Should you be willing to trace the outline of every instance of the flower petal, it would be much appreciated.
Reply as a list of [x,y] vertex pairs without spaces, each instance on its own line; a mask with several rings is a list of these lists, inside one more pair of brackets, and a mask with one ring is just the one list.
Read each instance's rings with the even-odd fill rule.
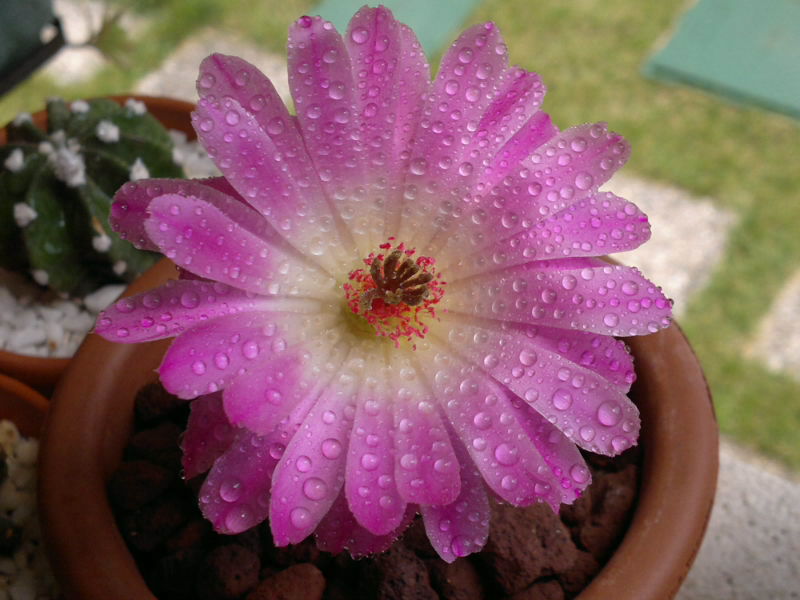
[[318,177],[310,161],[299,131],[293,119],[269,78],[253,65],[241,58],[216,53],[209,56],[201,63],[197,87],[200,98],[226,97],[234,99],[242,110],[250,115],[263,133],[267,135],[274,144],[293,180],[303,182],[307,197],[320,201],[324,198]]
[[532,227],[509,237],[499,238],[491,245],[459,258],[458,262],[450,267],[450,281],[484,272],[539,260],[569,257],[598,256],[635,249],[650,238],[650,225],[646,216],[633,203],[607,192],[591,196],[571,205]]
[[[224,392],[224,403],[226,415],[232,423],[245,427],[258,434],[266,434],[278,427],[297,406],[307,402],[309,398],[317,398],[330,380],[341,361],[335,360],[335,348],[333,343],[323,337],[287,346],[286,350],[276,353],[273,348],[269,361],[265,361],[263,355],[256,367],[237,374],[226,386]],[[324,332],[324,328],[313,327],[312,331]]]
[[471,457],[487,485],[502,499],[517,506],[526,506],[540,499],[554,504],[553,474],[515,417],[509,401],[501,388],[495,384],[479,369],[460,359],[445,345],[431,346],[433,360],[421,358],[416,362],[431,386],[450,423]]
[[215,462],[204,482],[199,493],[200,507],[204,517],[210,521],[217,532],[228,534],[238,534],[256,525],[265,519],[268,513],[271,476],[280,455],[277,448],[273,447],[277,442],[269,437],[260,436],[245,429],[238,429],[231,445]]
[[671,303],[660,289],[643,277],[636,268],[608,264],[596,258],[541,261],[516,266],[451,283],[446,297],[448,310],[505,321],[567,328],[617,336],[642,335],[655,332],[670,325]]
[[[491,103],[481,117],[477,130],[463,156],[476,157],[476,162],[483,163],[485,159],[493,159],[497,153],[510,139],[516,135],[537,112],[544,98],[545,88],[538,74],[516,67],[511,67],[505,71],[496,84],[497,90],[494,94]],[[475,164],[477,174],[481,164]]]
[[539,359],[553,361],[566,368],[586,369],[605,379],[622,393],[627,393],[635,378],[632,357],[624,343],[611,336],[571,330],[506,322],[499,326],[495,321],[473,317],[466,318],[454,313],[444,313],[439,319],[448,329],[448,340],[455,350],[475,364],[494,374],[503,373],[494,378],[501,381],[511,373],[514,378],[523,370],[536,364]]
[[315,534],[317,541],[317,546],[320,550],[334,554],[347,550],[353,558],[358,558],[372,554],[380,553],[388,549],[399,537],[412,521],[416,513],[416,508],[413,504],[408,506],[399,525],[387,534],[381,535],[375,535],[358,523],[350,509],[344,493],[341,493],[316,529]]
[[148,217],[150,201],[164,194],[176,194],[210,199],[225,207],[231,202],[228,198],[222,199],[214,190],[225,192],[225,188],[232,189],[223,177],[201,180],[159,179],[149,179],[126,182],[114,195],[109,221],[113,229],[121,238],[129,241],[137,248],[155,251],[159,250],[158,246],[149,239],[143,224]]
[[485,168],[476,186],[477,190],[490,189],[511,172],[517,170],[520,163],[526,158],[532,154],[534,150],[558,134],[558,128],[553,124],[550,116],[542,111],[536,111],[528,120],[514,135],[510,137]]
[[336,219],[323,195],[315,191],[312,179],[295,177],[284,162],[284,155],[268,132],[262,129],[254,116],[230,96],[220,100],[215,97],[209,96],[200,99],[192,116],[192,122],[204,147],[227,179],[245,200],[254,208],[299,252],[315,262],[334,272],[340,270],[342,261],[350,257],[343,254],[343,245]]
[[310,157],[318,172],[324,188],[331,199],[340,188],[349,188],[364,181],[364,156],[359,134],[355,84],[350,57],[342,37],[331,23],[319,17],[303,16],[290,27],[287,57],[290,89],[296,106],[298,122]]
[[291,290],[313,296],[331,290],[334,281],[318,268],[305,261],[295,253],[284,251],[281,247],[269,243],[265,232],[253,233],[246,223],[260,219],[256,213],[237,203],[242,210],[248,210],[250,214],[224,212],[214,203],[193,197],[171,194],[159,196],[151,201],[145,227],[148,236],[166,256],[182,267],[203,277],[231,285],[244,290],[267,295],[287,294]]
[[[166,353],[159,368],[159,376],[166,389],[181,398],[191,398],[225,388],[231,380],[248,371],[263,371],[265,363],[271,366],[273,361],[281,365],[287,348],[303,345],[304,337],[317,335],[319,330],[315,328],[327,320],[310,316],[261,310],[234,315],[224,316],[199,323],[182,334],[174,341]],[[234,416],[239,417],[245,408],[234,405],[238,410]],[[230,407],[230,401],[226,399],[226,412]]]
[[406,211],[409,216],[404,216],[398,237],[405,240],[414,239],[420,248],[441,226],[441,210],[447,211],[451,204],[457,205],[465,194],[471,192],[473,182],[480,169],[480,162],[466,154],[470,142],[474,139],[481,119],[497,95],[508,68],[507,50],[497,27],[492,22],[474,26],[462,33],[445,54],[423,110],[423,115],[414,138],[406,183]]
[[222,316],[254,311],[275,307],[275,302],[263,297],[253,296],[224,284],[196,279],[170,280],[163,285],[150,291],[121,299],[100,313],[94,332],[106,339],[122,343],[136,343],[176,336],[200,322]]
[[[441,220],[441,227],[425,251],[438,256],[456,257],[489,247],[499,239],[504,239],[529,230],[539,222],[594,194],[628,158],[630,149],[623,137],[608,130],[606,124],[587,124],[563,131],[538,148],[495,185],[477,197],[469,208],[455,212],[450,210],[451,218]],[[463,201],[453,207],[463,208]]]
[[357,92],[354,97],[361,129],[360,135],[367,153],[366,178],[364,182],[368,187],[365,194],[354,194],[337,201],[341,211],[359,215],[359,230],[364,231],[366,239],[362,245],[362,252],[372,251],[389,237],[396,234],[402,202],[402,182],[408,162],[408,147],[421,113],[423,98],[430,85],[430,74],[425,54],[412,30],[395,20],[391,12],[383,6],[372,8],[365,6],[357,12],[350,22],[344,41],[351,58],[354,80]]
[[344,493],[349,507],[359,525],[377,536],[388,534],[400,525],[406,510],[406,500],[401,497],[395,482],[395,467],[393,441],[394,433],[394,420],[391,402],[381,395],[386,395],[386,390],[379,391],[373,388],[361,389],[348,450]]
[[319,397],[314,394],[308,394],[296,402],[279,426],[263,436],[243,428],[237,429],[237,437],[226,453],[217,459],[201,490],[201,508],[205,516],[214,524],[216,529],[224,533],[238,533],[264,520],[268,516],[273,473],[275,468],[284,455],[286,444],[290,441],[307,417]]
[[395,401],[395,476],[399,493],[407,501],[413,503],[443,505],[451,503],[460,493],[459,465],[454,453],[451,441],[437,410],[437,399],[424,392],[421,387],[409,381],[403,387],[397,384],[398,397]]
[[297,433],[293,436],[273,475],[272,492],[269,515],[274,541],[277,546],[299,542],[311,534],[328,511],[339,494],[344,480],[348,441],[355,409],[354,386],[343,373],[338,380],[328,386],[306,417]]
[[221,395],[217,393],[196,398],[190,405],[190,413],[185,431],[181,439],[182,459],[182,465],[184,472],[184,478],[188,480],[209,470],[216,459],[224,453],[233,441],[236,430],[229,423],[224,413]]
[[[556,477],[560,479],[560,485],[555,488],[561,494],[560,503],[572,504],[591,483],[591,474],[577,446],[542,415],[519,399],[515,399],[511,404],[520,423],[541,454]],[[554,512],[558,512],[558,505],[553,505]]]
[[573,363],[545,346],[537,344],[538,337],[529,338],[518,331],[510,330],[503,333],[489,323],[485,328],[472,324],[451,329],[450,343],[460,355],[499,382],[545,417],[575,443],[591,451],[611,455],[617,454],[635,443],[639,429],[638,410],[625,394],[627,387],[623,389],[586,367]]
[[460,557],[480,551],[486,543],[489,533],[490,509],[487,494],[480,473],[474,465],[466,449],[460,442],[454,444],[455,453],[460,465],[461,491],[455,501],[445,506],[421,505],[420,509],[423,519],[427,535],[433,547],[442,559],[449,563]]

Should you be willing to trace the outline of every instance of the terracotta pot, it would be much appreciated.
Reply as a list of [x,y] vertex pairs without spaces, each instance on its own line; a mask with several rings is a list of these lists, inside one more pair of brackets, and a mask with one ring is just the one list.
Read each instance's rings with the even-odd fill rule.
[[[68,598],[87,600],[153,600],[117,527],[106,494],[106,481],[119,463],[132,426],[134,394],[143,383],[156,380],[155,370],[169,341],[137,345],[113,344],[91,334],[73,359],[56,390],[43,441],[40,463],[40,508],[46,542],[59,579]],[[657,334],[628,340],[635,356],[639,379],[633,392],[641,409],[643,424],[640,442],[645,452],[640,494],[632,522],[619,548],[593,582],[580,595],[581,600],[665,600],[675,595],[695,556],[704,533],[715,493],[718,462],[718,432],[710,396],[700,365],[677,324]],[[129,293],[150,289],[175,270],[165,260],[135,283]]]
[[14,423],[23,436],[39,438],[48,406],[48,401],[44,396],[24,383],[10,377],[0,374],[0,419],[8,420]]
[[[69,358],[36,357],[0,350],[0,373],[8,374],[49,395],[69,362]],[[120,104],[131,98],[142,101],[147,105],[149,112],[167,128],[185,132],[190,139],[194,139],[195,134],[190,121],[190,114],[194,107],[188,102],[168,98],[122,95],[109,98]],[[44,129],[47,127],[47,111],[39,111],[31,116],[37,126]],[[7,130],[4,126],[0,131],[0,146],[7,142]]]

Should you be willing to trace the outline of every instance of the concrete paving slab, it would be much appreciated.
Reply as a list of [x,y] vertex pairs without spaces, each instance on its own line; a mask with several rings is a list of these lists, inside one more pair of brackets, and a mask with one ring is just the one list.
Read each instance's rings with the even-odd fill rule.
[[745,350],[748,356],[760,361],[771,371],[784,373],[800,381],[800,268],[784,285],[760,324],[753,343]]
[[173,52],[156,71],[149,74],[136,85],[135,91],[141,94],[167,96],[194,102],[198,99],[195,87],[199,65],[204,58],[215,52],[238,56],[258,67],[269,77],[281,97],[286,101],[290,98],[286,65],[286,57],[272,54],[254,45],[210,29],[206,29],[188,39]]
[[652,237],[647,243],[633,251],[615,255],[622,263],[636,266],[649,278],[664,289],[665,293],[675,302],[674,311],[677,319],[683,315],[691,298],[709,282],[714,270],[724,257],[725,245],[730,231],[735,222],[735,215],[716,206],[710,198],[697,198],[678,188],[621,174],[615,176],[604,188],[635,203],[647,214],[652,225]]
[[721,444],[718,490],[707,533],[695,562],[675,600],[790,600],[800,598],[800,482],[778,475],[779,467],[772,468],[764,464],[764,459],[754,458],[727,441]]

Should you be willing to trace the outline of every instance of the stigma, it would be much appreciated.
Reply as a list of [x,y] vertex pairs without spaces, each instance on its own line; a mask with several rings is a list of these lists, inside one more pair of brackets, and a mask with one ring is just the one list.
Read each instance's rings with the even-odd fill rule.
[[367,268],[356,269],[349,273],[348,282],[343,285],[349,309],[372,326],[377,336],[390,338],[398,348],[403,340],[413,341],[425,337],[429,330],[428,321],[437,320],[435,305],[444,297],[444,282],[435,267],[435,260],[431,257],[419,256],[415,258],[416,250],[406,248],[404,243],[394,244],[394,237],[380,246],[378,252],[373,252],[363,261]]

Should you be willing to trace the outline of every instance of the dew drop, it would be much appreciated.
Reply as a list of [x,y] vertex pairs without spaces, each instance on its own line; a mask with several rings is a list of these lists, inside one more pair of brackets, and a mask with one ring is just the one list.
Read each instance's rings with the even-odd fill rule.
[[328,490],[328,486],[322,479],[315,477],[311,477],[305,481],[303,485],[303,494],[310,500],[318,501],[323,499],[326,497]]
[[574,464],[570,469],[570,475],[572,479],[576,482],[580,484],[585,483],[589,480],[590,475],[588,469],[584,465],[578,464]]
[[372,471],[376,469],[379,463],[379,459],[377,455],[370,453],[365,453],[361,458],[360,462],[362,467],[363,468],[368,471]]
[[312,461],[309,457],[305,455],[300,455],[297,459],[295,463],[296,470],[302,473],[306,473],[310,471],[312,467]]
[[509,474],[504,476],[501,480],[501,487],[505,490],[510,491],[516,488],[518,484],[518,479],[514,476]]
[[322,442],[321,447],[322,454],[327,458],[332,460],[338,458],[341,454],[342,450],[342,446],[340,442],[333,438],[328,438]]
[[625,438],[621,436],[617,436],[611,439],[611,444],[614,451],[618,453],[623,451],[630,447],[630,442]]
[[561,283],[562,287],[567,290],[573,290],[577,284],[577,280],[575,276],[567,274],[563,276]]
[[260,351],[258,344],[254,341],[249,341],[244,343],[242,347],[242,352],[245,358],[252,360],[256,358]]
[[416,468],[418,464],[418,458],[413,454],[409,453],[402,456],[400,460],[400,466],[407,470],[412,470]]
[[458,59],[461,63],[466,64],[470,63],[473,59],[474,53],[472,49],[468,47],[465,47],[460,50],[458,54]]
[[271,135],[280,135],[285,129],[285,125],[283,119],[279,117],[275,117],[267,123],[267,132]]
[[615,313],[608,313],[604,315],[603,320],[604,324],[609,327],[616,327],[619,322],[619,316]]
[[311,520],[311,514],[309,510],[303,507],[295,507],[290,513],[290,523],[296,528],[301,529],[307,526]]
[[622,283],[621,289],[622,293],[629,296],[632,296],[638,293],[639,287],[637,283],[629,280]]
[[217,368],[221,370],[226,369],[229,365],[230,361],[228,356],[225,352],[220,352],[215,354],[214,359],[214,364]]
[[520,363],[526,366],[531,366],[535,364],[537,360],[537,355],[535,351],[528,349],[524,349],[520,351],[519,358]]
[[206,366],[205,362],[198,360],[193,363],[191,367],[193,373],[197,375],[203,375],[206,371]]
[[195,308],[199,305],[200,301],[198,294],[195,292],[190,290],[183,293],[180,297],[180,302],[183,307],[189,309]]
[[552,403],[555,408],[562,411],[567,410],[572,404],[573,398],[570,392],[564,389],[559,389],[554,392],[552,399]]
[[600,423],[606,426],[611,427],[615,425],[620,421],[622,413],[620,405],[615,402],[607,401],[598,406],[597,417]]
[[589,426],[585,426],[580,428],[579,433],[581,439],[586,442],[591,442],[594,438],[596,434],[594,428]]
[[489,413],[483,412],[479,412],[474,416],[473,421],[474,425],[479,429],[484,430],[488,429],[492,423],[492,419]]
[[156,293],[153,292],[145,294],[142,300],[143,305],[147,308],[152,309],[156,308],[161,305],[162,299],[160,295]]
[[369,36],[368,30],[362,27],[358,27],[353,29],[351,33],[351,40],[357,44],[363,44],[368,40]]
[[241,496],[243,491],[242,482],[235,478],[231,478],[222,482],[219,493],[222,500],[231,503],[237,501]]
[[115,307],[119,312],[124,313],[129,313],[135,309],[135,303],[129,298],[124,298],[116,302]]
[[519,459],[519,451],[517,446],[506,442],[503,442],[495,448],[494,455],[498,462],[503,465],[510,466],[516,464]]

